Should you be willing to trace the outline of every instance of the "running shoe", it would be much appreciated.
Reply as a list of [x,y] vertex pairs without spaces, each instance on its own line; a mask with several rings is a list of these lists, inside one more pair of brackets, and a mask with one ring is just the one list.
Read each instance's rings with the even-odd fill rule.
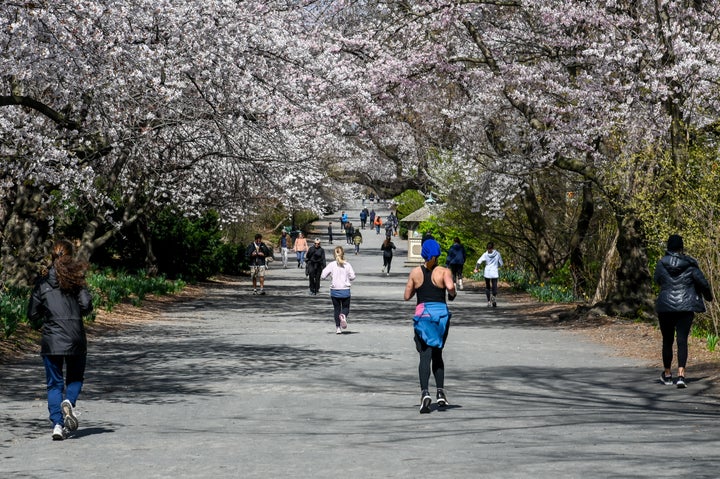
[[427,390],[423,390],[421,396],[421,401],[420,414],[424,414],[432,412],[430,408],[432,400]]
[[77,430],[79,423],[76,416],[74,412],[73,406],[69,400],[66,399],[61,402],[61,409],[64,421],[65,426],[68,431],[72,431]]
[[342,331],[340,327],[337,327],[336,332],[336,334],[342,334]]
[[347,328],[347,324],[346,315],[344,314],[340,314],[339,316],[340,324],[342,329],[346,329]]
[[491,298],[492,307],[497,307],[496,299],[495,295],[492,295]]
[[666,376],[664,372],[662,373],[661,374],[661,382],[665,385],[672,385],[673,383],[673,381],[672,374]]
[[448,405],[449,403],[445,394],[444,390],[439,388],[437,391],[437,403],[439,407],[444,407]]
[[65,429],[62,425],[58,424],[56,424],[53,429],[52,438],[53,440],[58,441],[63,440],[67,437],[67,433]]
[[266,294],[264,290],[265,289],[260,288],[262,289],[260,289],[258,294],[260,295],[264,295]]
[[257,289],[253,289],[253,295],[257,295],[258,293]]
[[677,388],[686,388],[687,386],[684,376],[679,376],[677,379],[676,384]]

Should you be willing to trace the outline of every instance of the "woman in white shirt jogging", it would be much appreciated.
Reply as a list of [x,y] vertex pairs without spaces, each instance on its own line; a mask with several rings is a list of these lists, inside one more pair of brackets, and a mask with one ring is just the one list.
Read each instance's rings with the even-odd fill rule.
[[334,309],[334,316],[336,328],[336,334],[342,334],[342,330],[347,328],[347,317],[349,313],[350,302],[351,296],[350,292],[351,284],[354,280],[356,276],[351,264],[344,259],[344,249],[341,245],[334,248],[335,261],[331,262],[322,270],[321,279],[325,279],[330,275],[332,278],[330,289],[330,294]]
[[490,241],[487,245],[487,250],[477,261],[474,273],[478,272],[482,263],[486,263],[483,275],[486,283],[486,294],[488,302],[488,306],[496,307],[497,305],[496,301],[498,280],[499,276],[499,268],[503,266],[502,258],[499,252],[494,249],[494,243]]

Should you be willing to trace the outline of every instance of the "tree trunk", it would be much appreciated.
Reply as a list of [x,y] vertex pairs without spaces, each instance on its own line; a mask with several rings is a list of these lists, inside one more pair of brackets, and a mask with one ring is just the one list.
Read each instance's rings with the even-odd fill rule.
[[616,246],[619,262],[615,272],[616,276],[614,283],[609,283],[607,293],[603,295],[603,301],[593,307],[601,308],[606,314],[632,318],[652,316],[654,307],[652,297],[651,280],[646,252],[646,243],[641,221],[631,214],[620,214],[616,216],[618,227]]
[[548,242],[546,233],[547,227],[533,187],[530,183],[523,189],[522,200],[522,204],[525,211],[534,241],[531,246],[535,249],[537,274],[539,280],[542,281],[549,279],[550,273],[555,269],[555,260],[550,246]]
[[43,267],[42,263],[49,245],[46,244],[51,225],[47,212],[43,208],[43,194],[40,190],[27,185],[18,185],[9,197],[5,198],[5,208],[9,213],[3,229],[3,240],[0,249],[0,284],[5,285],[24,286],[30,286],[39,272]]
[[139,237],[145,247],[146,251],[145,265],[148,276],[156,276],[158,272],[157,259],[154,253],[152,243],[152,235],[149,229],[146,221],[143,219],[137,222],[137,229]]
[[590,223],[594,213],[594,201],[592,183],[586,180],[583,185],[583,191],[581,208],[577,223],[577,227],[570,240],[570,270],[573,276],[575,297],[582,297],[585,293],[587,282],[584,269],[584,256],[582,250],[582,245],[586,237],[590,227]]

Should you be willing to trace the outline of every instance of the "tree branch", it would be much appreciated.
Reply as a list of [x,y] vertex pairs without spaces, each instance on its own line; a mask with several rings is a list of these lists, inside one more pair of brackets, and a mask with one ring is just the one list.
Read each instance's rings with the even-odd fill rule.
[[57,125],[67,129],[79,129],[80,127],[79,123],[68,119],[66,116],[43,103],[31,97],[19,95],[11,95],[7,96],[0,96],[0,107],[5,106],[23,106],[34,110],[42,114],[57,124]]

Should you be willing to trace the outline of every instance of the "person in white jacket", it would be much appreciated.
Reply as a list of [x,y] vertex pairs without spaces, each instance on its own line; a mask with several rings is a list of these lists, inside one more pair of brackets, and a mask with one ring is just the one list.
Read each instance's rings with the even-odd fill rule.
[[334,309],[334,316],[336,328],[336,334],[342,334],[342,330],[347,328],[347,317],[349,313],[351,295],[350,292],[351,284],[354,280],[356,276],[351,264],[344,259],[344,249],[341,245],[334,248],[335,261],[328,264],[321,272],[321,279],[325,279],[331,277],[330,295]]
[[487,244],[487,250],[477,261],[474,273],[478,272],[483,262],[485,263],[485,267],[483,275],[485,279],[486,286],[487,306],[497,307],[496,301],[499,272],[499,268],[503,266],[502,258],[499,251],[495,250],[493,241]]

